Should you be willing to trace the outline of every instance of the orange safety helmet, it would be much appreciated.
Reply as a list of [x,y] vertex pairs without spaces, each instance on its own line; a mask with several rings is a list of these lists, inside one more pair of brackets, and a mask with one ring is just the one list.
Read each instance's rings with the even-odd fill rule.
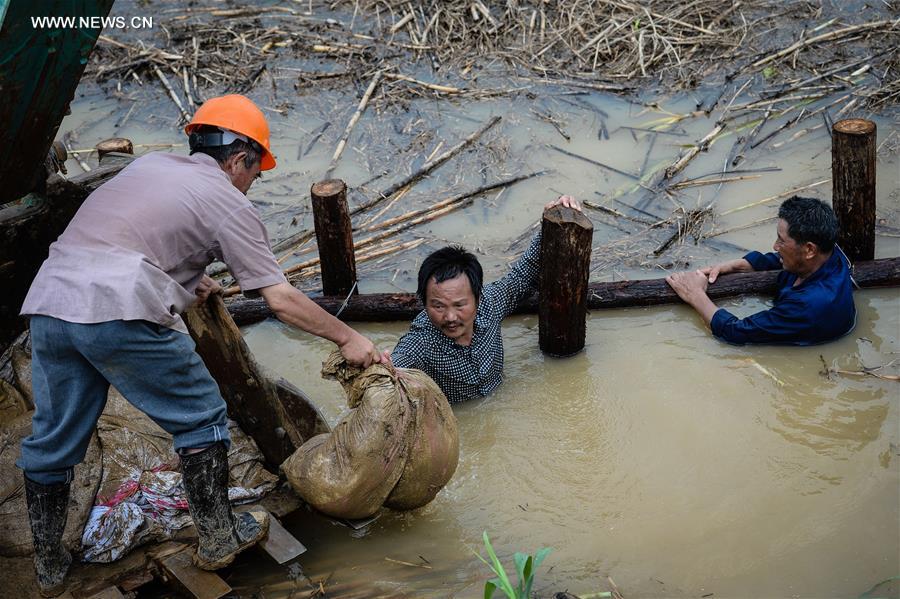
[[260,144],[263,149],[260,167],[261,171],[270,170],[276,166],[276,160],[270,149],[270,131],[265,117],[255,103],[243,95],[235,94],[212,98],[203,103],[194,115],[191,121],[184,129],[185,133],[189,135],[197,128],[203,125],[214,126],[244,135]]

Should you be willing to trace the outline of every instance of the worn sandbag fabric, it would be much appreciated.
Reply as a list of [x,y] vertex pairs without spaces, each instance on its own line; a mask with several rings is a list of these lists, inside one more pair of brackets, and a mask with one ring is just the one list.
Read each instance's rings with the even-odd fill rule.
[[428,504],[449,481],[454,473],[458,463],[459,445],[457,422],[448,401],[436,383],[423,371],[412,369],[397,369],[398,388],[415,411],[416,417],[415,433],[411,450],[403,472],[397,484],[385,502],[386,507],[397,510],[411,510]]
[[429,502],[452,476],[458,462],[458,433],[455,418],[444,395],[428,376],[417,370],[396,369],[382,364],[375,364],[364,370],[347,365],[340,353],[335,350],[323,365],[322,377],[337,379],[347,395],[350,410],[340,421],[332,433],[319,435],[306,442],[282,465],[282,469],[295,491],[312,506],[330,516],[351,519],[370,517],[386,504],[397,509],[413,509]]

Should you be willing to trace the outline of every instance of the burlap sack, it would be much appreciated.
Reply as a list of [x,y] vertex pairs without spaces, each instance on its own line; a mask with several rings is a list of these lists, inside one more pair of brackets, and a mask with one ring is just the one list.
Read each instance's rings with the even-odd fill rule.
[[413,408],[416,416],[415,434],[407,463],[397,484],[385,502],[386,507],[397,510],[409,510],[424,506],[433,500],[437,493],[449,482],[457,467],[459,454],[459,442],[457,422],[447,399],[435,382],[423,371],[412,369],[397,369],[397,378],[400,390]]
[[338,518],[356,519],[371,516],[379,510],[403,473],[415,431],[416,415],[411,405],[398,390],[395,374],[387,367],[375,364],[364,371],[348,366],[339,352],[334,351],[323,366],[323,377],[336,379],[341,383],[348,398],[349,413],[345,415],[331,433],[318,435],[306,442],[282,464],[282,469],[294,490],[308,503],[325,514]]

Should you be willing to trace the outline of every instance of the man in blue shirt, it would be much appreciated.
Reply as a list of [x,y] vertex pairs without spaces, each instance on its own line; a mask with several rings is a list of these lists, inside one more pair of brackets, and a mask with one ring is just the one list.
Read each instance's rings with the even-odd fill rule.
[[[751,252],[742,258],[691,272],[674,273],[665,279],[677,294],[703,317],[717,338],[733,344],[758,343],[798,345],[810,345],[834,340],[849,332],[855,326],[856,312],[852,296],[852,282],[849,262],[836,243],[838,224],[832,208],[820,200],[793,196],[779,207],[775,253]],[[714,304],[705,292],[721,274],[781,269],[777,279],[777,291],[772,308],[741,319]]]

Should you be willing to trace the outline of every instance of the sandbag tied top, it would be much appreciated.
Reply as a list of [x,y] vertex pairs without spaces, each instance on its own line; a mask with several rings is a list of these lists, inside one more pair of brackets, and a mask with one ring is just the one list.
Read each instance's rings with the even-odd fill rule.
[[369,388],[375,386],[392,386],[396,378],[396,373],[394,368],[377,363],[364,370],[358,367],[348,364],[339,350],[334,350],[323,364],[321,374],[323,378],[336,380],[342,385],[348,401],[348,408],[355,409]]
[[319,435],[309,440],[281,465],[294,490],[316,509],[330,516],[353,519],[371,516],[384,505],[396,509],[412,509],[427,504],[452,477],[458,461],[458,432],[455,418],[444,395],[430,378],[419,370],[395,369],[389,365],[375,364],[364,370],[348,365],[339,352],[334,351],[323,365],[322,376],[340,382],[347,396],[350,412],[343,417],[332,433]]

